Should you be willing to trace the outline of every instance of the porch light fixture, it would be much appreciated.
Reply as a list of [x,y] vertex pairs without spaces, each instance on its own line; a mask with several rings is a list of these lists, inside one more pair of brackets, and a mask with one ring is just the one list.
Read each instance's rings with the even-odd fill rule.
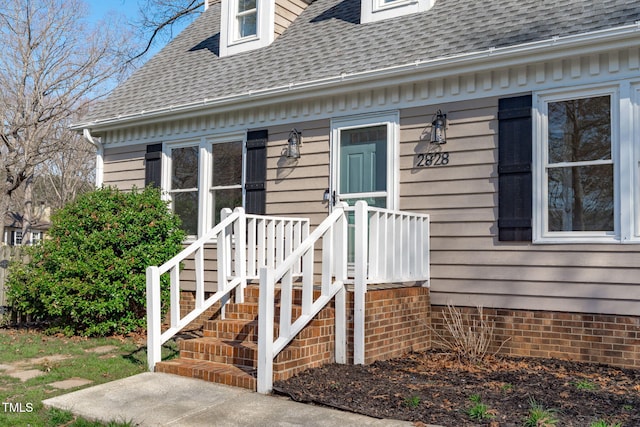
[[300,158],[300,146],[302,145],[302,141],[301,132],[294,128],[289,133],[288,143],[286,153],[287,158],[291,158],[296,159]]
[[436,114],[434,114],[432,122],[431,138],[430,142],[436,144],[446,144],[446,114],[443,114],[441,110],[438,110]]

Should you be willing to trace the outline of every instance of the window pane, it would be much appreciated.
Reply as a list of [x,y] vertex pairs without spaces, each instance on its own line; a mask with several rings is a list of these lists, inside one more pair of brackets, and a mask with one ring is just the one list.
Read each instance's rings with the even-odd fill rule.
[[548,195],[549,199],[549,231],[614,231],[613,164],[592,166],[559,168],[549,169]]
[[238,33],[239,31],[238,37],[241,38],[252,36],[257,34],[257,27],[256,20],[257,14],[255,13],[244,15],[238,17]]
[[548,117],[549,163],[570,162],[611,159],[611,121],[610,117],[611,103],[610,96],[600,96],[591,98],[552,102],[548,103]]
[[386,125],[365,128],[342,130],[340,134],[340,194],[386,191],[387,181],[387,129]]
[[218,224],[220,221],[220,211],[224,208],[229,208],[233,210],[236,207],[242,207],[242,188],[234,188],[232,189],[213,190],[212,193],[214,212],[214,224]]
[[173,149],[171,152],[172,162],[172,176],[171,189],[182,189],[197,188],[198,184],[198,146]]
[[258,0],[238,0],[238,12],[242,12],[257,8],[256,7],[256,1]]
[[198,191],[191,191],[193,192],[172,193],[173,203],[173,207],[174,213],[178,215],[182,222],[181,228],[186,231],[190,235],[197,235],[198,229]]
[[213,174],[212,185],[215,186],[241,185],[242,173],[242,142],[233,142],[231,143],[214,144],[212,148],[213,154]]

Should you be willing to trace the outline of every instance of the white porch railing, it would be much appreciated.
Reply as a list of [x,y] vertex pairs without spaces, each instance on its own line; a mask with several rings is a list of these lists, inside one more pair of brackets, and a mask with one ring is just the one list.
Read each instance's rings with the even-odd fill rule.
[[[222,209],[221,222],[170,260],[160,266],[151,266],[147,268],[147,320],[148,364],[151,371],[161,359],[161,346],[168,340],[218,301],[222,303],[221,311],[224,317],[224,306],[229,301],[231,292],[239,288],[235,294],[237,302],[244,302],[244,290],[248,279],[258,279],[258,266],[268,265],[275,269],[290,254],[291,254],[309,234],[309,220],[300,218],[265,216],[246,214],[242,208],[236,208],[232,213],[230,209]],[[195,309],[183,317],[181,316],[180,293],[180,267],[182,262],[193,257],[195,278]],[[205,300],[205,246],[215,245],[217,252],[217,290]],[[168,272],[170,276],[170,299],[169,328],[162,333],[160,276]],[[298,265],[296,272],[301,271]]]
[[[355,233],[353,282],[354,286],[354,363],[363,364],[365,360],[365,295],[369,284],[380,283],[421,282],[428,287],[429,275],[429,215],[368,207],[365,201],[358,201],[353,208],[342,204],[309,235],[309,219],[248,215],[240,208],[223,210],[221,222],[175,257],[159,267],[153,266],[147,268],[148,363],[151,371],[161,359],[161,345],[218,301],[222,302],[222,316],[232,291],[236,290],[236,302],[242,302],[247,279],[259,279],[258,391],[264,393],[271,391],[273,376],[273,361],[280,351],[335,297],[336,363],[346,363],[346,300],[344,284],[348,282],[348,215],[353,212]],[[196,294],[195,310],[181,318],[180,312],[180,264],[193,254],[194,261]],[[204,250],[212,241],[216,244],[218,280],[217,291],[205,300],[205,280]],[[165,332],[161,331],[160,275],[169,272],[171,281],[170,326]],[[293,280],[300,277],[302,282],[302,315],[292,320]],[[320,296],[314,300],[314,257],[321,248],[321,277]],[[280,283],[281,291],[279,335],[274,341],[275,301],[275,284]],[[319,241],[322,248],[315,247]]]
[[[273,361],[278,354],[331,300],[335,295],[335,358],[337,363],[346,363],[346,298],[344,284],[347,278],[347,220],[343,210],[346,205],[337,206],[333,213],[318,226],[314,231],[278,268],[264,267],[260,268],[260,283],[258,329],[258,348],[257,391],[261,393],[268,393],[272,390],[273,372]],[[293,288],[293,278],[301,262],[302,268],[302,314],[292,322]],[[314,302],[314,261],[316,245],[320,240],[322,244],[321,251],[322,266],[320,295]],[[279,334],[274,342],[274,329],[275,285],[278,281],[281,286]]]
[[354,289],[354,364],[365,364],[365,295],[369,284],[380,283],[423,282],[425,286],[429,285],[430,272],[429,251],[429,215],[370,207],[363,201],[357,201],[354,207],[345,208],[345,211],[355,213],[355,240],[354,273],[353,277]]

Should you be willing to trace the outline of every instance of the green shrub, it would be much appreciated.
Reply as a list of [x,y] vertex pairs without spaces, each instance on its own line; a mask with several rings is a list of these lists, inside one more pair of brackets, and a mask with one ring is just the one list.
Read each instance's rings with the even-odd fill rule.
[[[184,233],[179,227],[179,219],[169,211],[166,202],[161,199],[159,190],[150,187],[142,191],[122,192],[112,188],[103,188],[83,195],[53,215],[48,239],[41,244],[30,249],[31,261],[25,265],[13,265],[10,270],[8,296],[15,310],[24,314],[30,314],[33,319],[49,323],[51,332],[91,336],[129,333],[145,325],[146,307],[146,266],[163,264],[181,250]],[[168,277],[162,277],[163,301],[168,301]]]

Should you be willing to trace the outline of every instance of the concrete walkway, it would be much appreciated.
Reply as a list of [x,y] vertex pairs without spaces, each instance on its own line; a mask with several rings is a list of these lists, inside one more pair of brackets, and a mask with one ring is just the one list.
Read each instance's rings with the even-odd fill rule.
[[135,376],[77,391],[43,401],[45,406],[71,411],[75,414],[91,420],[129,422],[141,426],[186,426],[190,427],[207,426],[223,427],[242,426],[272,426],[339,427],[356,426],[405,427],[412,426],[412,422],[392,420],[382,420],[322,407],[294,402],[286,398],[263,395],[246,390],[168,374],[154,373],[144,373]]

